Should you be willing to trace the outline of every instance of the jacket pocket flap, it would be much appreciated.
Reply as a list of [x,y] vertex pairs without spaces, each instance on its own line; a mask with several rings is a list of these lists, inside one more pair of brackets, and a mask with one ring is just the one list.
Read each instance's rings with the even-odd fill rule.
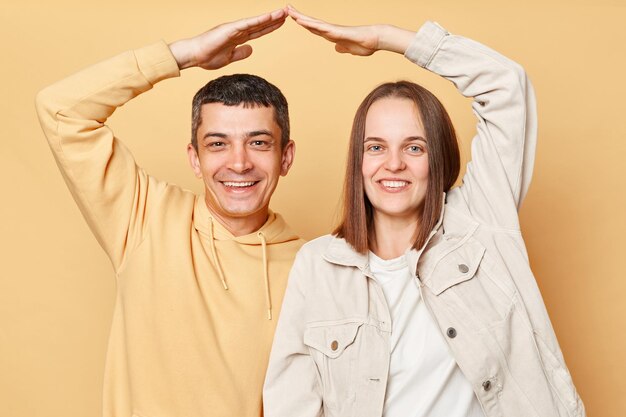
[[307,327],[304,333],[304,344],[319,351],[329,358],[336,358],[340,356],[346,348],[353,343],[356,337],[358,330],[363,323],[361,322],[352,322],[348,323],[327,325],[320,325],[314,324]]
[[479,242],[466,242],[438,260],[430,276],[425,283],[437,296],[449,288],[472,278],[476,272],[484,255],[485,249]]

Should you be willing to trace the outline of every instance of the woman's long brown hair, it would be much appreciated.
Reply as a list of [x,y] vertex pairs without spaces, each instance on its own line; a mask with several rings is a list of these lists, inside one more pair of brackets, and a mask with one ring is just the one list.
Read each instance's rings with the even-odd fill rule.
[[362,169],[364,146],[365,123],[368,110],[375,101],[384,98],[404,98],[415,102],[426,135],[429,169],[428,183],[424,202],[420,207],[418,231],[416,230],[413,248],[418,249],[425,245],[431,231],[436,226],[442,209],[442,195],[452,187],[458,176],[460,167],[460,155],[454,127],[445,109],[439,100],[425,88],[408,81],[382,84],[369,93],[358,108],[354,118],[350,140],[343,196],[343,214],[341,222],[334,232],[338,237],[342,237],[358,252],[365,253],[370,249],[374,238],[373,208],[364,191]]

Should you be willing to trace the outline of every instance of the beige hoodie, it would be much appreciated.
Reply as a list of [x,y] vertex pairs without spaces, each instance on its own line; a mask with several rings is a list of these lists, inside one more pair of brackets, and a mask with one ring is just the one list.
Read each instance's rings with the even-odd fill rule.
[[62,173],[91,229],[111,260],[117,276],[117,296],[108,349],[104,385],[104,417],[260,416],[262,411],[261,393],[270,347],[289,270],[296,252],[303,242],[292,233],[279,215],[272,213],[258,232],[236,238],[211,216],[203,197],[151,177],[136,165],[131,154],[104,123],[116,108],[149,89],[158,81],[179,75],[178,66],[163,42],[122,54],[78,73],[43,90],[37,97],[37,108],[41,123]]

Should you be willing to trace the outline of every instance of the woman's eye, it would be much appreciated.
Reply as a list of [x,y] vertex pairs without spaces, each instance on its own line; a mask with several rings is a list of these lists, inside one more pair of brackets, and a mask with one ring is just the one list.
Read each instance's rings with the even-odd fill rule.
[[382,150],[382,146],[378,145],[370,145],[367,150],[377,152]]
[[417,145],[412,145],[407,148],[409,152],[414,153],[419,153],[423,152],[423,148],[421,146]]

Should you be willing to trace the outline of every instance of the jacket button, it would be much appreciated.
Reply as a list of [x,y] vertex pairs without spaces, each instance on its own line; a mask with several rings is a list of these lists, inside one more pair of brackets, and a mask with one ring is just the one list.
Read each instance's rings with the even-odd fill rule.
[[466,273],[469,271],[469,267],[467,265],[463,264],[459,264],[458,267],[458,268],[460,272],[465,274]]
[[482,386],[484,390],[485,391],[489,391],[491,388],[491,381],[489,380],[483,382]]
[[452,327],[451,327],[447,329],[446,333],[449,338],[455,338],[457,334],[457,331]]
[[338,342],[335,340],[331,342],[331,346],[330,346],[332,351],[336,351],[338,347]]

